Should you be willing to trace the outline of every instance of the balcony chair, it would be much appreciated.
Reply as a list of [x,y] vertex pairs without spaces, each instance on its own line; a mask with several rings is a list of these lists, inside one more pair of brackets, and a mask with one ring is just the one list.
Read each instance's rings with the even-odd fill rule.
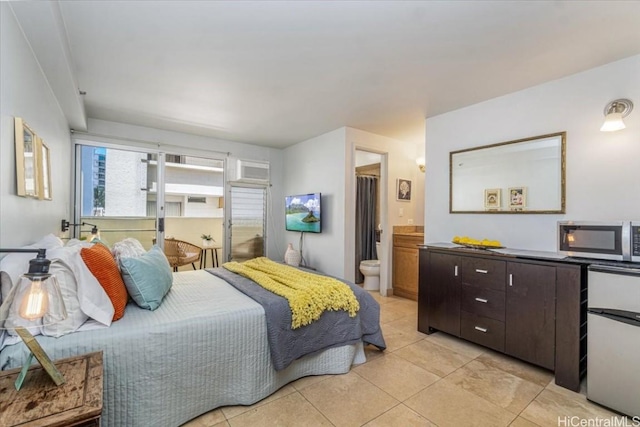
[[185,241],[174,239],[164,239],[164,252],[174,272],[178,272],[178,267],[185,265],[192,264],[194,271],[196,268],[195,263],[200,261],[202,249],[198,246]]

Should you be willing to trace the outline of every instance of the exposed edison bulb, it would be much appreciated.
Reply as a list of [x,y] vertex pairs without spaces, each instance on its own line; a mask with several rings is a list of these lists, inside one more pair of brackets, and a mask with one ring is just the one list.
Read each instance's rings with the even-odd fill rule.
[[32,281],[25,295],[23,296],[19,311],[20,316],[28,320],[34,320],[43,317],[48,310],[49,300],[48,295],[41,280],[36,279]]

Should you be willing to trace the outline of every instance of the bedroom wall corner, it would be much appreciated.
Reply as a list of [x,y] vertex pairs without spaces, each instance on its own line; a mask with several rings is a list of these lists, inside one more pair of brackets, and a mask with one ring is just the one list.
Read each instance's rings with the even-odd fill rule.
[[[45,234],[58,232],[60,220],[69,216],[71,183],[71,154],[70,133],[68,123],[52,90],[17,20],[9,3],[3,1],[0,5],[0,58],[0,94],[1,125],[0,139],[0,246],[5,247],[20,246],[34,242]],[[46,143],[50,147],[53,201],[44,201],[16,196],[14,129],[13,120],[15,116],[23,118]]]

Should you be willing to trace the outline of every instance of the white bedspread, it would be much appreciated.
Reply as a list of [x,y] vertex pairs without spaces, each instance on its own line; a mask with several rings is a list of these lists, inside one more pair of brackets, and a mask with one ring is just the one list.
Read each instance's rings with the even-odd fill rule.
[[[157,311],[142,310],[132,303],[127,305],[125,316],[108,328],[73,333],[59,338],[37,336],[38,341],[53,359],[57,359],[102,350],[105,365],[104,386],[103,426],[176,426],[219,406],[255,403],[290,382],[307,375],[347,373],[356,356],[363,361],[362,345],[350,345],[331,349],[299,359],[284,370],[276,372],[271,363],[264,312],[260,305],[236,290],[221,279],[202,270],[174,273],[174,285]],[[0,368],[7,369],[21,366],[28,353],[22,343],[5,347],[0,353]]]

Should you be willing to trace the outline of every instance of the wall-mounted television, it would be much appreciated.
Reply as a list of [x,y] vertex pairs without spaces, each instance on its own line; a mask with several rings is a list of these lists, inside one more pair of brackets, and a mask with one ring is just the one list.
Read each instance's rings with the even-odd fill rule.
[[291,231],[320,233],[322,229],[321,212],[321,193],[310,193],[312,194],[293,195],[285,197],[285,218],[286,230]]

